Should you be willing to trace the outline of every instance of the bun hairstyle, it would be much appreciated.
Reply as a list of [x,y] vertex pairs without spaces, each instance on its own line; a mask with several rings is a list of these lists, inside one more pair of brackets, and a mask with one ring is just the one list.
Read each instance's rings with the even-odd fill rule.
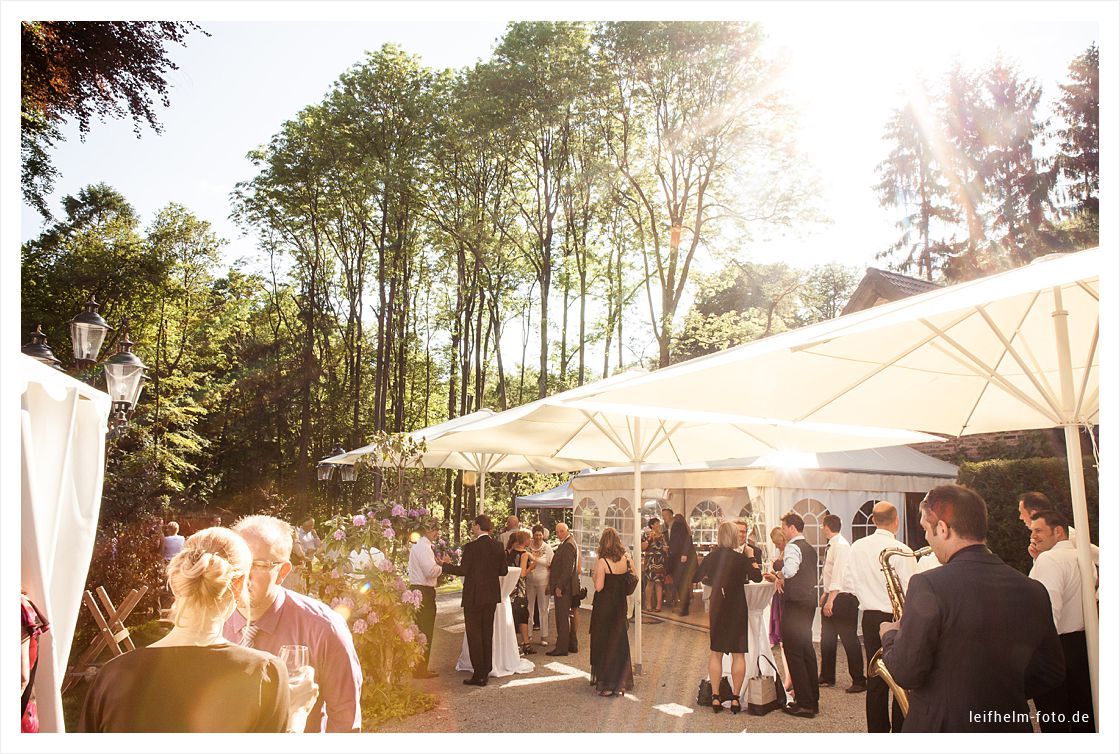
[[172,558],[167,567],[168,582],[175,599],[173,610],[177,620],[184,608],[191,607],[206,612],[218,610],[226,605],[227,598],[232,597],[233,581],[240,576],[246,575],[251,567],[252,556],[245,541],[231,530],[220,527],[211,527],[198,532],[187,539],[182,550]]

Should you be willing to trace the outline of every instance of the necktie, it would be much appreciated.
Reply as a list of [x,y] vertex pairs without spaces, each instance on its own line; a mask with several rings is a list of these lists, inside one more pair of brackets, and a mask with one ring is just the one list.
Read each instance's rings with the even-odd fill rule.
[[247,624],[242,630],[242,635],[239,644],[244,647],[252,647],[256,635],[259,629],[256,624]]

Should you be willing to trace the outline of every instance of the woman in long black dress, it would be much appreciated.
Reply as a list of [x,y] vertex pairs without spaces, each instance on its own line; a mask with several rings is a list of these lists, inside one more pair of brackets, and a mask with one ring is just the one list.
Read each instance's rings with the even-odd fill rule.
[[718,693],[719,680],[722,676],[722,655],[730,652],[732,659],[732,686],[731,711],[737,714],[741,708],[739,699],[746,669],[745,654],[748,650],[747,604],[744,588],[750,577],[750,562],[747,556],[737,551],[738,533],[733,522],[723,522],[717,531],[717,547],[703,559],[693,577],[696,582],[706,578],[711,587],[709,622],[710,645],[709,672],[715,692],[711,701],[713,712],[722,711],[721,700]]
[[669,539],[669,558],[672,577],[677,590],[676,598],[678,603],[677,612],[681,617],[688,616],[692,592],[693,576],[697,567],[697,555],[691,532],[683,515],[675,513],[670,530]]
[[634,687],[627,628],[627,572],[636,573],[633,563],[616,530],[608,526],[601,535],[594,578],[595,588],[590,627],[591,641],[591,682],[604,697],[620,694]]

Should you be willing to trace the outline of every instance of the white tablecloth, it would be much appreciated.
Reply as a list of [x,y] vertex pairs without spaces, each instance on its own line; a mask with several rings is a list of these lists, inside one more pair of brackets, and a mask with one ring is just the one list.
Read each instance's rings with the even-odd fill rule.
[[[520,576],[519,569],[513,569],[501,580],[501,590],[502,600],[496,607],[494,619],[492,668],[489,676],[502,677],[517,673],[521,674],[534,672],[535,666],[531,661],[520,657],[516,629],[513,619],[510,595],[515,587]],[[467,640],[464,635],[461,652],[455,670],[473,672],[473,666],[470,659]]]
[[[767,580],[759,583],[749,583],[744,586],[747,604],[748,640],[748,652],[746,660],[746,679],[760,675],[760,661],[762,675],[774,678],[776,665],[769,641],[770,604],[775,591],[775,585]],[[731,673],[731,655],[726,653],[723,657],[723,673],[729,677]],[[710,587],[704,586],[704,598],[706,608],[709,600]],[[747,691],[745,682],[741,694]],[[718,684],[713,684],[713,689],[718,689]],[[745,696],[741,696],[742,702],[745,703]]]

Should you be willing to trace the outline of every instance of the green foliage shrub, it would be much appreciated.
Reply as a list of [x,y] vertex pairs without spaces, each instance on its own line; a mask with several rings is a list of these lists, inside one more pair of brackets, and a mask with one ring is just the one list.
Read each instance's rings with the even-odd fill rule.
[[[1009,564],[1025,573],[1029,572],[1032,562],[1027,551],[1030,535],[1019,519],[1018,508],[1018,494],[1029,491],[1038,491],[1046,494],[1058,510],[1072,518],[1067,467],[1064,458],[1032,458],[1028,459],[1000,459],[978,462],[965,462],[960,467],[958,482],[974,490],[985,499],[989,512],[989,530],[988,543],[992,550]],[[1098,473],[1090,455],[1084,459],[1086,492],[1092,542],[1098,542]]]

